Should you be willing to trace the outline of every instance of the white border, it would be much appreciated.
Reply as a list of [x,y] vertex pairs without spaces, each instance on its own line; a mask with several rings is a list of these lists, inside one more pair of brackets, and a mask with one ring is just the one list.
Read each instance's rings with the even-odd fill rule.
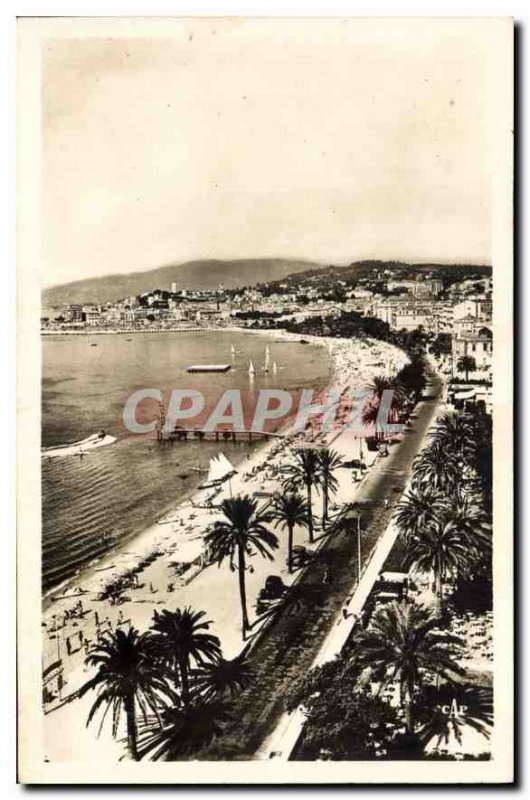
[[[318,16],[327,16],[351,13],[371,15],[378,13],[388,13],[419,16],[424,15],[425,8],[419,4],[408,4],[406,8],[397,8],[394,3],[388,3],[355,5],[352,13],[352,4],[341,2],[326,4],[324,8],[315,8],[316,3],[282,3],[272,2],[267,4],[253,3],[252,10],[240,3],[224,3],[222,9],[223,15],[241,13],[248,15],[295,15],[302,8],[305,15]],[[100,13],[106,16],[125,13],[138,16],[177,13],[193,15],[215,14],[220,15],[220,7],[218,3],[206,3],[202,2],[192,3],[154,3],[147,8],[137,3],[113,3],[110,9],[108,4],[94,3],[88,7],[70,2],[52,4],[51,8],[46,8],[46,14],[85,14],[96,15]],[[492,3],[469,3],[465,5],[453,3],[430,3],[429,10],[436,6],[435,13],[445,16],[452,14],[456,16],[464,16],[480,13],[481,15],[500,14],[506,15],[509,11],[506,4]],[[266,777],[262,779],[271,782],[292,782],[296,780],[309,781],[313,766],[319,770],[319,781],[325,782],[326,765],[297,765],[297,769],[293,769],[293,765],[289,765],[289,778],[282,774],[281,765],[266,764]],[[241,765],[240,778],[235,777],[234,764],[215,765],[215,782],[240,781],[244,782],[249,779],[249,767],[252,773],[251,782],[256,782],[256,762]],[[183,765],[153,765],[158,776],[150,778],[146,772],[146,765],[142,764],[139,768],[142,775],[142,782],[153,780],[155,782],[185,780],[184,774],[188,769],[182,769]],[[402,765],[377,763],[377,773],[373,779],[378,782],[385,779],[384,772],[389,772],[390,780],[399,780],[399,771],[395,768]],[[54,782],[79,782],[80,775],[72,775],[72,769],[58,770],[55,764],[54,769],[55,775]],[[16,12],[23,14],[41,14],[43,3],[19,3]],[[119,770],[112,769],[107,773],[98,769],[98,780],[112,782],[117,781]],[[432,781],[432,765],[424,765],[415,763],[413,769],[415,781],[422,779],[422,766],[429,766],[430,776],[423,779]],[[24,376],[29,373],[31,362],[25,359],[32,356],[28,353],[24,353],[24,342],[21,349],[19,363],[24,365]],[[22,256],[26,263],[38,264],[38,253],[32,248]],[[505,185],[496,187],[496,198],[509,199],[510,187]],[[7,315],[7,328],[8,336],[1,339],[12,338],[13,322],[7,309],[2,321],[5,325]],[[510,316],[505,313],[505,320],[495,318],[495,335],[498,336],[502,325],[510,324]],[[474,766],[469,764],[454,765],[460,767],[458,781],[466,781],[467,767]],[[496,222],[502,226],[505,232],[511,221],[505,215],[496,217]],[[13,235],[10,242],[7,236],[8,246],[7,263],[13,263]],[[504,387],[503,400],[510,400],[510,376]],[[8,442],[13,438],[13,426],[9,422],[4,435]],[[33,476],[28,474],[28,465],[26,460],[22,481],[26,485]],[[329,774],[336,773],[326,780],[333,782],[337,781],[336,764],[330,765]],[[506,251],[495,256],[494,261],[498,264],[502,258],[506,264]],[[482,780],[487,780],[487,764],[481,764]],[[8,291],[13,285],[12,274],[8,272]],[[14,137],[10,136],[12,141],[8,141],[8,152],[13,150]],[[504,470],[506,479],[510,480],[510,464],[506,464],[508,470]],[[30,415],[25,421],[31,428],[35,424]],[[9,45],[2,50],[3,55],[9,57],[10,50]],[[204,778],[206,764],[200,764],[200,770]],[[504,285],[504,293],[509,293],[509,282]],[[441,777],[443,782],[448,782],[448,775]],[[510,427],[508,423],[505,432],[509,436]],[[1,33],[7,31],[9,37],[9,29],[4,26]],[[2,474],[9,475],[10,470],[5,469]],[[508,363],[504,352],[504,367]],[[197,765],[186,765],[193,770]],[[386,766],[393,769],[389,770],[380,769]],[[509,564],[505,564],[503,569],[509,569]],[[9,608],[12,603],[8,603],[3,608]],[[407,769],[410,775],[410,765],[406,765]],[[161,779],[161,773],[165,773],[166,777]],[[12,164],[12,160],[8,157],[8,164]],[[174,774],[178,766],[178,777]],[[47,780],[44,774],[41,779]],[[14,51],[11,46],[11,56]],[[39,286],[36,280],[34,286]],[[125,768],[130,771],[129,765]],[[9,226],[9,213],[7,217]],[[35,266],[32,270],[34,275]]]

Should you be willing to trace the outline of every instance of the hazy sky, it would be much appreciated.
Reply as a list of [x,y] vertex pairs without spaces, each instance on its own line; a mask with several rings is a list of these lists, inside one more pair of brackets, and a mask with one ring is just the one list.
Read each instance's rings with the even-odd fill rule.
[[428,20],[351,20],[182,20],[151,32],[99,26],[92,38],[50,38],[43,44],[43,241],[45,285],[115,272],[130,272],[191,259],[280,256],[343,264],[365,257],[490,263],[492,94],[490,90],[492,30],[488,22]]

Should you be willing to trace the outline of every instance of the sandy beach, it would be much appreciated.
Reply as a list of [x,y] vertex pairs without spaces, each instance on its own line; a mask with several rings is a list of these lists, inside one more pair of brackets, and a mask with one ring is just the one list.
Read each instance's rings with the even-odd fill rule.
[[[122,744],[111,739],[110,732],[104,726],[100,739],[96,738],[98,722],[85,731],[85,723],[93,698],[89,695],[80,700],[74,695],[90,674],[84,663],[86,653],[104,631],[131,625],[143,631],[150,626],[154,610],[188,606],[205,611],[212,622],[211,631],[219,636],[225,657],[232,658],[240,652],[244,644],[241,634],[239,596],[236,576],[227,565],[208,564],[203,556],[204,536],[219,517],[219,509],[206,507],[208,501],[218,505],[224,497],[245,493],[265,500],[281,487],[281,466],[288,462],[290,449],[308,436],[286,429],[281,438],[274,438],[252,453],[239,467],[237,474],[213,494],[211,489],[197,491],[189,498],[179,503],[149,528],[100,561],[64,587],[52,591],[43,613],[43,670],[49,669],[60,659],[62,663],[64,682],[60,695],[55,694],[45,705],[45,748],[50,761],[97,756],[113,762],[123,754]],[[333,376],[329,389],[364,388],[375,375],[394,375],[407,360],[405,354],[393,346],[379,341],[363,341],[307,336],[305,341],[328,348],[333,364]],[[254,620],[254,602],[268,575],[280,575],[286,586],[293,580],[286,567],[286,537],[278,529],[279,546],[273,562],[258,558],[252,559],[252,571],[247,574],[248,608]],[[343,430],[321,435],[321,440],[347,459],[358,458],[362,447],[368,468],[376,458],[350,430]],[[332,510],[350,500],[355,487],[350,470],[337,470],[339,487],[332,499]],[[105,587],[133,571],[137,572],[119,604],[100,599]],[[295,530],[295,543],[308,547],[307,531]],[[314,503],[315,516],[320,515],[322,498],[315,492]],[[281,337],[300,340],[299,336],[281,333]],[[268,336],[267,332],[257,330],[254,335]]]

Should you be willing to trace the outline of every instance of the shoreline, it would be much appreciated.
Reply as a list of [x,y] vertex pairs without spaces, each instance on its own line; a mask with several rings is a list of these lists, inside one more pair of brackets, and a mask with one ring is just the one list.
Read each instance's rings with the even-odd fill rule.
[[270,331],[256,331],[241,326],[230,325],[226,326],[212,325],[194,325],[186,327],[182,326],[158,327],[122,329],[110,328],[103,328],[71,330],[54,330],[40,329],[40,336],[49,336],[53,335],[64,336],[72,335],[77,336],[115,335],[155,333],[188,332],[264,332],[268,333]]
[[[65,661],[64,673],[68,694],[75,692],[86,678],[84,671],[84,650],[92,641],[101,624],[119,625],[125,612],[123,621],[140,629],[148,626],[154,606],[168,607],[180,604],[179,593],[191,587],[208,565],[207,559],[202,560],[203,537],[220,512],[215,508],[206,508],[204,501],[210,490],[190,488],[188,492],[163,510],[154,524],[140,531],[133,532],[110,551],[82,569],[80,573],[49,590],[43,598],[43,634],[44,668],[58,653],[64,660],[64,651],[74,639],[76,648]],[[331,359],[330,377],[324,392],[333,387],[346,388],[362,381],[365,385],[374,375],[382,372],[394,374],[407,360],[406,354],[393,345],[381,341],[308,336],[304,338],[308,343],[326,347]],[[261,495],[255,499],[265,499],[281,486],[280,467],[295,440],[302,436],[302,432],[292,433],[292,424],[286,427],[283,438],[261,443],[242,462],[244,466],[232,480],[222,485],[215,499],[217,505],[228,492]],[[107,600],[98,599],[106,585],[138,567],[146,563],[138,577],[142,587],[126,591],[127,601],[122,605],[113,605]],[[280,339],[299,340],[300,336],[283,331],[252,330],[247,332],[260,336],[274,335]],[[82,620],[66,622],[73,602],[83,604]],[[174,564],[191,563],[190,569],[180,576],[170,572]],[[224,646],[237,650],[237,641],[225,642],[220,636]],[[97,631],[90,622],[95,613]],[[210,570],[209,576],[216,581],[215,573]],[[335,439],[341,432],[334,431],[331,435]],[[356,447],[353,436],[349,447]],[[391,370],[382,369],[386,361]],[[45,709],[52,713],[57,705]]]
[[[55,601],[55,595],[61,595],[70,592],[82,581],[90,580],[95,570],[99,570],[113,559],[119,557],[125,547],[155,528],[159,521],[189,502],[200,491],[198,486],[201,481],[198,475],[195,480],[191,479],[185,489],[159,509],[151,525],[147,525],[143,522],[132,528],[130,532],[113,541],[108,550],[96,556],[80,567],[72,574],[42,592],[41,603],[44,614]],[[244,450],[231,452],[230,458],[236,467],[266,451],[268,446],[273,446],[273,436],[271,440],[255,440],[250,446],[246,444]],[[335,379],[335,367],[333,357],[327,342],[321,337],[309,337],[313,346],[324,347],[328,353],[330,361],[326,383],[319,392],[327,392]],[[284,331],[250,330],[236,328],[231,331],[222,329],[222,332],[263,334],[269,338],[296,342],[301,337]],[[67,457],[77,454],[79,442],[66,445],[54,445],[41,449],[41,464],[47,460],[47,451],[72,449]],[[274,433],[287,434],[294,418],[291,413],[274,429]],[[161,331],[148,331],[155,334]]]
[[[188,488],[176,502],[172,501],[161,510],[161,516],[150,526],[133,531],[109,549],[109,551],[81,568],[79,572],[47,590],[43,595],[43,612],[49,608],[56,600],[52,595],[58,593],[61,589],[67,592],[83,579],[90,578],[95,570],[100,570],[104,564],[120,555],[124,546],[130,546],[134,540],[143,538],[148,532],[152,532],[160,524],[164,524],[164,520],[169,514],[178,512],[180,508],[189,502],[193,503],[193,498],[198,492],[198,486]],[[335,351],[338,345],[344,344],[352,346],[363,344],[367,346],[371,344],[381,344],[396,351],[401,353],[397,347],[374,340],[360,342],[356,339],[336,339],[329,337],[308,336],[304,337],[308,344],[325,347],[330,357],[331,363],[329,379],[326,385],[321,391],[328,392],[332,386],[345,384],[338,379],[338,366]],[[236,329],[237,331],[267,337],[273,336],[288,341],[296,341],[300,339],[299,335],[284,331],[252,330],[246,330]],[[274,446],[274,441],[255,442],[250,459],[247,452],[247,461],[253,462]],[[292,420],[290,416],[284,424],[277,429],[287,437],[292,426]],[[241,458],[238,463],[243,462],[245,458]]]

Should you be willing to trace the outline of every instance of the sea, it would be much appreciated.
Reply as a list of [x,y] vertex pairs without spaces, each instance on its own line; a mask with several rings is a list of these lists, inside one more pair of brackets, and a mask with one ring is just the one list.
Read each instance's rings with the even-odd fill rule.
[[[102,430],[118,439],[113,444],[89,451],[81,458],[77,455],[42,460],[42,587],[45,594],[152,524],[191,493],[203,479],[211,457],[222,451],[236,467],[260,443],[188,441],[161,444],[154,433],[140,435],[128,431],[123,422],[123,406],[134,391],[149,388],[161,390],[166,407],[172,389],[199,390],[206,397],[203,414],[188,425],[202,424],[227,388],[241,391],[246,423],[252,418],[257,393],[261,388],[290,390],[296,401],[303,389],[323,390],[331,378],[331,361],[326,347],[275,337],[228,331],[113,334],[109,335],[62,335],[42,337],[42,448],[73,443]],[[231,364],[227,373],[186,373],[191,364]],[[146,400],[139,407],[138,418],[145,422],[158,417],[158,401]],[[270,354],[270,370],[264,371],[266,345]],[[249,362],[255,366],[254,377],[249,376]]]

